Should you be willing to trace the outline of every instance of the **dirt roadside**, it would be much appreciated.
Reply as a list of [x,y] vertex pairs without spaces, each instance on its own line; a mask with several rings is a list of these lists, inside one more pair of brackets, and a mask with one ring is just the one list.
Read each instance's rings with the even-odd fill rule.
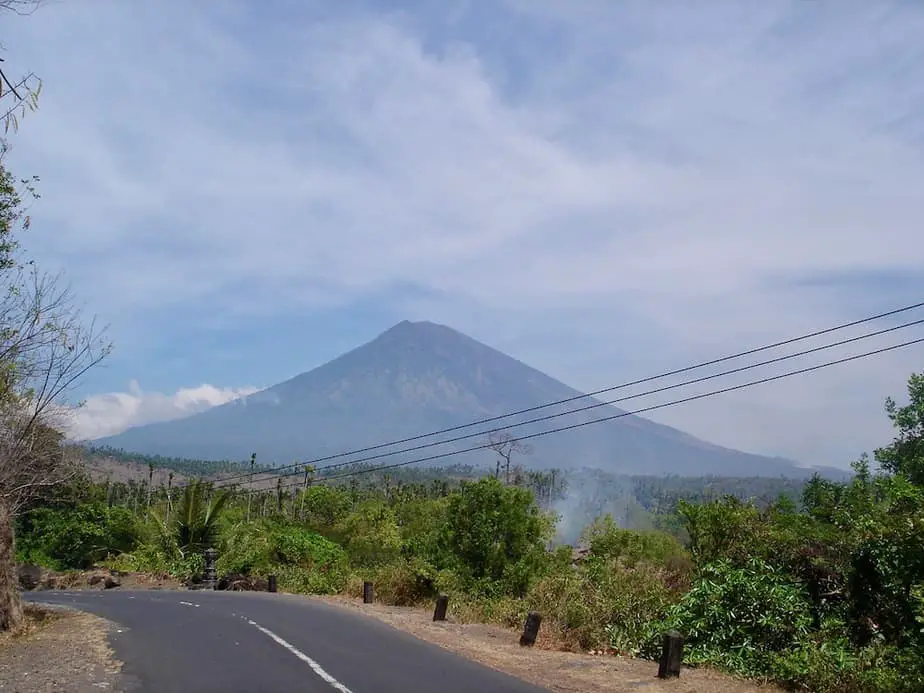
[[121,664],[115,659],[108,643],[108,633],[113,624],[95,616],[63,608],[28,605],[27,610],[28,625],[24,633],[14,636],[7,634],[0,635],[0,693],[41,693],[67,691],[71,693],[96,693],[101,690],[121,692],[120,681]]
[[424,640],[460,655],[550,690],[565,693],[624,693],[641,690],[651,693],[783,693],[780,688],[737,679],[709,670],[684,668],[679,679],[664,681],[656,678],[658,663],[621,657],[603,656],[556,651],[540,635],[535,648],[521,648],[518,643],[519,633],[494,625],[454,623],[451,618],[445,622],[433,623],[432,612],[408,607],[397,607],[378,604],[365,605],[360,600],[336,596],[312,598],[334,605],[359,611]]
[[[433,623],[430,610],[379,604],[364,605],[361,600],[339,596],[311,596],[306,598],[358,611],[417,637],[472,660],[556,692],[569,693],[624,693],[641,690],[649,693],[783,693],[780,688],[737,679],[706,669],[684,669],[679,679],[663,681],[656,678],[657,664],[653,662],[605,655],[594,655],[559,651],[541,632],[535,648],[521,648],[518,643],[519,632],[494,625],[456,623],[451,616],[447,622]],[[120,691],[120,666],[108,645],[107,637],[114,624],[85,613],[54,608],[49,619],[32,633],[16,639],[0,638],[0,693],[34,693],[65,690],[80,693],[103,690]],[[174,589],[172,582],[140,575],[119,575],[122,587],[129,589]],[[84,575],[65,588],[93,589]]]

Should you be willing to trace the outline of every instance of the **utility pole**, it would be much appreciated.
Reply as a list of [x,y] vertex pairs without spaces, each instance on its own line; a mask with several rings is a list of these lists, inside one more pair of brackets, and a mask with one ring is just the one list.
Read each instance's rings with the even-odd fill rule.
[[170,471],[168,475],[167,502],[167,519],[168,523],[172,512],[172,484],[174,476],[174,472]]
[[249,490],[248,495],[247,518],[248,523],[251,518],[251,504],[253,492],[253,477],[256,460],[256,453],[252,453],[250,461],[250,467]]
[[149,462],[148,466],[149,470],[149,474],[147,494],[147,507],[150,508],[152,500],[153,483],[154,465],[153,463]]
[[304,519],[304,505],[306,496],[309,488],[313,480],[315,469],[313,465],[304,465],[304,487],[301,499],[299,514],[299,519]]

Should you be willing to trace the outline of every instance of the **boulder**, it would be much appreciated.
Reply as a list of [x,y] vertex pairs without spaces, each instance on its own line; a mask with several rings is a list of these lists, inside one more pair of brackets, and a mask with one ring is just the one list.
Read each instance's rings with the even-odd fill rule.
[[96,587],[100,586],[104,589],[109,589],[121,586],[120,581],[113,577],[109,571],[96,571],[87,576],[87,584],[92,587]]
[[40,566],[28,564],[18,566],[17,571],[18,582],[21,588],[26,591],[34,590],[42,586],[43,581],[46,576],[46,570]]

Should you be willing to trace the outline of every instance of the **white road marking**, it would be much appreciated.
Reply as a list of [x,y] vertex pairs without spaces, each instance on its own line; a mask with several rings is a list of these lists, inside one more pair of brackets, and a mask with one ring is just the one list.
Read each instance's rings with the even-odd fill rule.
[[180,601],[179,604],[197,608],[201,605],[184,601]]
[[261,626],[252,620],[247,619],[248,623],[256,628],[272,639],[284,648],[304,662],[322,679],[335,689],[343,693],[352,693],[352,691],[324,670],[317,662],[271,631]]

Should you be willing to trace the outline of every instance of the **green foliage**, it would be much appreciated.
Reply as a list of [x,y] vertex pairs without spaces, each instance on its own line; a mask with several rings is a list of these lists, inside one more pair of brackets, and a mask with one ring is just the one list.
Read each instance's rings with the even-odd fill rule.
[[39,507],[23,516],[18,521],[17,533],[19,537],[17,544],[18,560],[25,563],[37,563],[57,570],[86,568],[112,554],[130,551],[137,545],[140,534],[134,515],[126,508],[120,507],[109,508],[99,502],[68,508]]
[[302,505],[306,524],[322,534],[333,532],[338,525],[345,519],[351,508],[352,502],[348,492],[343,489],[324,485],[315,485],[305,491]]
[[231,496],[230,492],[222,490],[211,496],[211,486],[198,480],[185,487],[174,521],[177,545],[183,555],[200,554],[206,549],[214,546],[218,539],[218,521]]
[[562,642],[577,648],[611,648],[626,653],[635,654],[641,645],[650,622],[664,617],[667,608],[679,595],[668,586],[670,581],[661,567],[643,562],[629,569],[617,560],[595,557],[587,560],[577,571],[569,567],[552,571],[539,580],[526,599],[530,607],[543,613],[549,628]]
[[[686,660],[691,663],[719,664],[732,671],[749,676],[761,676],[770,673],[774,655],[789,652],[798,647],[808,636],[812,623],[809,601],[803,587],[786,572],[767,562],[754,557],[740,567],[729,561],[719,561],[705,566],[697,576],[691,589],[670,611],[663,624],[653,632],[657,634],[666,630],[678,630],[686,636]],[[658,644],[656,639],[648,647],[657,649]]]
[[332,593],[341,590],[346,584],[348,573],[347,555],[341,547],[325,538],[287,521],[275,519],[265,519],[248,524],[242,523],[233,528],[222,545],[217,566],[220,573],[238,573],[263,577],[276,573],[281,589],[292,592],[307,593]]
[[889,446],[876,450],[875,457],[883,470],[892,474],[902,476],[917,486],[924,486],[924,374],[912,374],[907,385],[909,401],[907,405],[899,407],[895,401],[890,398],[886,400],[886,413],[899,433]]
[[343,521],[341,531],[345,538],[344,545],[352,561],[359,565],[370,566],[392,562],[397,559],[401,551],[401,537],[394,510],[382,500],[372,499],[360,503]]
[[676,538],[660,531],[634,531],[617,527],[611,516],[607,515],[597,520],[586,528],[584,534],[584,541],[589,546],[592,557],[615,562],[630,568],[641,562],[666,566],[670,563],[675,563],[678,568],[688,562],[687,552]]
[[464,487],[461,492],[450,497],[446,520],[440,539],[443,552],[439,559],[440,566],[455,569],[470,580],[473,588],[491,592],[501,590],[521,595],[528,589],[531,579],[537,572],[545,557],[543,542],[551,535],[551,522],[541,514],[530,492],[520,488],[505,486],[494,478],[486,478]]

